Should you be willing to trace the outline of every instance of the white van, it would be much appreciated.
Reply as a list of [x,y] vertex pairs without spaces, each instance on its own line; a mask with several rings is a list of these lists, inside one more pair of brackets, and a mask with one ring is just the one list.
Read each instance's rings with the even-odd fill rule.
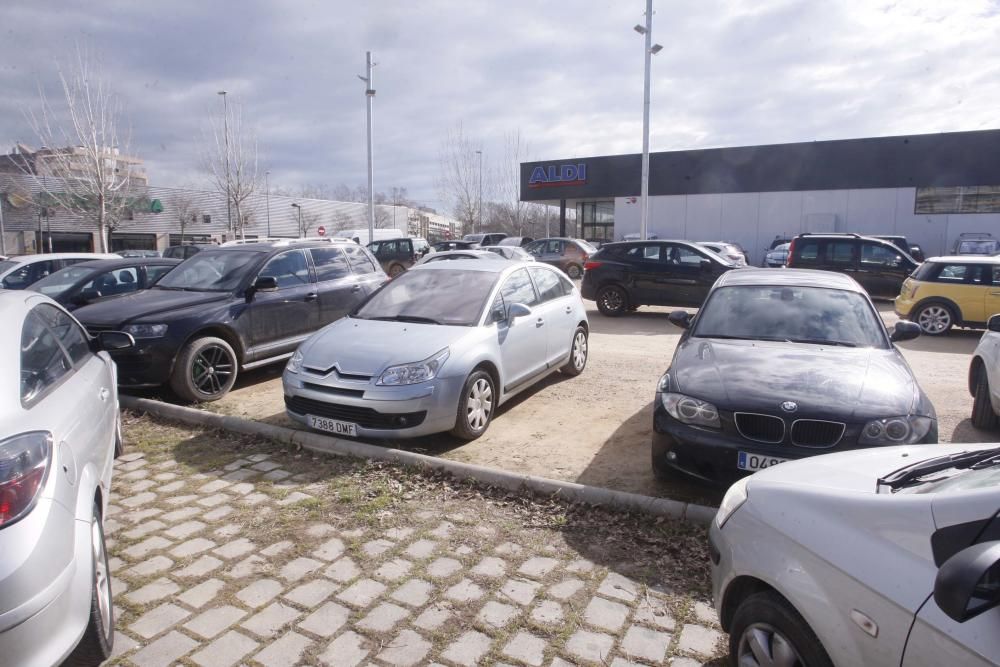
[[369,232],[368,228],[362,228],[360,229],[340,230],[335,232],[336,236],[350,239],[361,245],[367,246],[372,240],[388,240],[407,237],[407,234],[397,229],[374,229],[374,238],[369,238]]

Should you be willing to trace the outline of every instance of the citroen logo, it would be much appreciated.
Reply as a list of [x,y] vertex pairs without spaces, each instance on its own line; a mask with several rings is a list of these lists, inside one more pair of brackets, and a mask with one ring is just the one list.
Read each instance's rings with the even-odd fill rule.
[[792,401],[783,401],[780,406],[783,411],[791,413],[796,411],[798,407],[796,403]]

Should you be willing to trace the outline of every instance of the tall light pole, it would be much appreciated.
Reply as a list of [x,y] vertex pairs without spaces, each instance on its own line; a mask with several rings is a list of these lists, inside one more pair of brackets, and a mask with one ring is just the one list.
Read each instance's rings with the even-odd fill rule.
[[298,232],[300,238],[306,236],[303,232],[302,225],[302,208],[300,204],[296,203],[292,203],[291,206],[297,209],[298,213]]
[[649,213],[648,198],[649,164],[649,129],[651,56],[662,50],[662,46],[658,44],[652,44],[652,0],[646,0],[645,25],[635,25],[634,30],[644,36],[644,85],[643,108],[643,141],[641,175],[641,213],[640,234],[641,240],[646,240],[648,235],[648,217]]
[[230,166],[230,151],[229,146],[228,123],[227,91],[218,91],[218,95],[222,96],[224,107],[224,137],[226,165],[226,188],[227,210],[227,221],[228,229],[232,232],[231,205]]
[[265,170],[265,187],[266,209],[267,231],[267,237],[271,238],[270,223],[269,191],[269,170]]
[[366,51],[366,76],[357,76],[367,84],[365,92],[367,103],[366,121],[367,135],[368,202],[369,242],[374,241],[375,212],[374,205],[373,151],[372,145],[373,101],[376,94],[373,83],[373,68],[375,64],[372,60],[372,52]]
[[479,181],[478,204],[478,231],[482,232],[482,151],[477,149],[476,153],[479,157]]

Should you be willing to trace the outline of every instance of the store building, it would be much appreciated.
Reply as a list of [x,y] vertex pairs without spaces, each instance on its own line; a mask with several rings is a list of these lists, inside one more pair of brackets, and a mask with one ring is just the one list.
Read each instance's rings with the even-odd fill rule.
[[[961,232],[986,232],[1000,238],[1000,130],[977,131],[654,153],[650,156],[648,235],[662,239],[675,238],[702,241],[736,241],[748,250],[757,265],[775,237],[787,238],[802,232],[853,232],[867,234],[901,234],[924,249],[928,256],[948,253]],[[539,161],[521,164],[521,201],[560,206],[562,235],[566,234],[567,211],[576,211],[576,235],[592,241],[609,242],[639,234],[641,154]]]

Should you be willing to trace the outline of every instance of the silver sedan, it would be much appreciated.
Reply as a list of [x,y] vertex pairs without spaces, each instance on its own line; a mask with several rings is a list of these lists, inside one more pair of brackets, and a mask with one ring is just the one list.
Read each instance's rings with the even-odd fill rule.
[[0,391],[0,636],[0,664],[24,666],[50,666],[64,661],[76,665],[97,665],[110,656],[114,630],[111,589],[103,529],[115,453],[121,446],[115,365],[102,348],[124,348],[133,344],[130,335],[108,331],[91,340],[78,322],[50,299],[34,292],[0,290],[0,316],[6,324],[0,331],[0,368],[19,369],[18,382],[10,372]]
[[405,438],[447,431],[467,441],[485,433],[499,405],[556,370],[573,377],[583,372],[587,361],[589,324],[578,289],[559,270],[545,265],[498,261],[460,260],[422,264],[387,284],[353,313],[307,338],[288,363],[282,379],[288,416],[317,430],[341,435],[383,438]]

